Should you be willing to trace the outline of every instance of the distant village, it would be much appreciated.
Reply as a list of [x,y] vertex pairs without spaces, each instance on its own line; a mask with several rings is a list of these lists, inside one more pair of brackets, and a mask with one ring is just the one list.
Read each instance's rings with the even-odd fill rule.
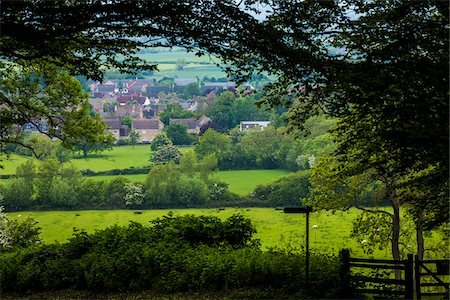
[[[89,87],[91,91],[89,100],[92,110],[98,112],[109,127],[108,131],[112,133],[117,141],[128,139],[131,130],[137,131],[141,143],[148,143],[164,129],[164,123],[158,118],[158,113],[166,108],[168,104],[177,103],[185,110],[193,112],[202,112],[206,106],[211,105],[217,95],[224,91],[229,91],[236,93],[237,85],[233,82],[204,82],[200,85],[197,78],[176,78],[168,84],[162,85],[152,79],[110,80],[103,83],[97,82],[90,82]],[[187,131],[193,133],[200,133],[201,128],[211,123],[211,118],[202,114],[199,118],[175,119],[170,119],[168,123],[182,123],[187,126]],[[249,129],[255,127],[265,127],[270,123],[266,121],[254,122],[241,122],[241,130]],[[188,86],[193,87],[197,93],[188,98],[183,96]],[[245,85],[242,90],[249,93],[255,89],[250,85]],[[124,118],[131,119],[130,124],[124,124]]]

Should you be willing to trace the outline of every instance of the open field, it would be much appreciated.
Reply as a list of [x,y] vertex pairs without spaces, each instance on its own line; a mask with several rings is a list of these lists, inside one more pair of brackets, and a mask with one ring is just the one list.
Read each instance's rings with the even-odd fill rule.
[[288,174],[290,172],[283,170],[232,170],[228,171],[219,171],[215,176],[219,179],[229,184],[230,191],[234,192],[241,195],[245,195],[251,193],[257,185],[266,184],[273,182],[279,178],[283,176]]
[[[115,224],[124,225],[131,221],[141,222],[145,224],[149,221],[167,214],[170,210],[143,210],[141,214],[136,214],[131,210],[100,210],[96,211],[64,211],[8,213],[8,217],[15,218],[34,217],[42,229],[42,236],[46,243],[63,242],[71,236],[74,227],[84,229],[88,232],[93,232],[97,229],[102,229]],[[251,219],[258,232],[255,237],[260,239],[264,249],[277,246],[282,247],[292,246],[297,248],[304,245],[305,235],[305,216],[296,214],[285,214],[281,211],[268,208],[228,208],[222,211],[215,209],[173,209],[174,216],[187,214],[216,216],[224,219],[235,213],[239,213]],[[317,251],[337,254],[340,249],[346,247],[352,249],[352,255],[363,257],[367,256],[362,251],[361,243],[350,237],[351,223],[357,214],[357,210],[351,210],[347,212],[338,212],[334,214],[322,212],[312,213],[310,217],[310,228],[317,224],[317,229],[310,229],[310,246],[313,251]],[[376,250],[374,255],[379,258],[390,257],[390,250]],[[437,233],[427,237],[427,241],[439,241],[441,237]]]
[[[214,176],[220,180],[225,182],[229,184],[229,190],[240,195],[246,195],[252,192],[257,185],[266,184],[273,182],[284,175],[288,174],[288,171],[282,170],[235,170],[231,171],[221,171],[217,172]],[[129,179],[136,182],[144,182],[148,174],[138,174],[134,175],[120,175]],[[110,180],[116,176],[93,176],[91,177],[85,177],[94,180]]]
[[[149,144],[140,144],[140,145],[130,146],[116,146],[109,150],[104,151],[98,154],[89,154],[86,159],[81,155],[76,155],[68,162],[80,170],[85,169],[90,169],[94,171],[103,171],[115,169],[122,169],[136,167],[136,168],[149,166],[152,164],[149,160],[152,154]],[[15,174],[17,166],[31,158],[15,154],[11,154],[9,159],[4,159],[0,164],[4,166],[4,169],[0,169],[0,174]],[[179,148],[181,153],[185,153],[192,150],[192,147]],[[34,159],[34,161],[38,164],[40,160]]]
[[[33,158],[15,154],[10,154],[9,157],[2,156],[0,162],[0,166],[1,164],[2,168],[0,168],[0,175],[15,174],[16,172],[16,168],[20,165],[24,163],[28,160]],[[35,159],[34,159],[36,163],[39,160]]]
[[85,169],[90,169],[94,171],[104,171],[114,169],[122,169],[134,167],[143,167],[151,165],[149,160],[151,155],[150,145],[137,145],[133,147],[131,146],[123,146],[113,147],[113,149],[109,151],[105,151],[97,155],[94,154],[85,159],[81,156],[77,156],[77,158],[70,160],[70,163],[80,170]]
[[210,78],[212,77],[219,78],[228,76],[218,67],[214,65],[204,65],[193,67],[188,66],[182,70],[168,69],[168,67],[162,64],[160,66],[161,71],[154,73],[153,77],[161,78],[167,76],[167,77],[190,78],[195,78],[197,77],[202,78],[206,76]]
[[155,49],[159,52],[153,53],[147,52],[138,54],[137,56],[149,62],[159,63],[164,62],[171,62],[176,63],[178,59],[183,59],[187,63],[191,62],[200,63],[215,63],[220,61],[216,58],[212,57],[213,60],[210,59],[210,56],[206,55],[201,56],[197,56],[194,52],[188,52],[182,48],[176,48],[171,50],[169,49],[159,48],[161,49]]
[[[150,145],[137,145],[135,146],[125,146],[115,147],[111,150],[96,154],[91,155],[86,159],[79,155],[67,162],[80,170],[87,169],[95,171],[105,171],[114,169],[137,168],[151,166],[149,159],[152,154],[150,149]],[[238,170],[236,171],[218,171],[215,175],[218,179],[228,183],[230,191],[242,195],[246,195],[253,191],[257,185],[271,183],[289,172],[282,170]],[[12,154],[9,160],[3,161],[4,169],[0,169],[0,174],[15,174],[16,167],[30,158]],[[148,174],[138,174],[134,175],[122,175],[133,181],[138,182],[143,182]],[[85,178],[96,180],[110,180],[116,176],[93,176]],[[192,150],[192,147],[178,148],[182,154]],[[39,160],[35,159],[36,164],[39,164]]]
[[[63,242],[71,236],[74,227],[90,232],[110,226],[114,224],[124,225],[131,221],[143,223],[148,223],[148,221],[167,214],[169,210],[145,210],[140,214],[136,214],[131,210],[99,210],[95,211],[62,211],[9,213],[8,216],[15,218],[32,217],[36,219],[42,229],[41,237],[48,243],[56,242]],[[248,209],[230,208],[222,211],[215,209],[173,209],[174,216],[187,214],[216,216],[225,219],[233,214],[238,213],[250,218],[259,232],[255,236],[261,240],[263,247],[285,246],[290,243],[301,244],[305,234],[305,215],[288,214],[268,208],[252,208]],[[352,248],[357,248],[357,243],[349,238],[352,217],[356,212],[331,215],[313,213],[310,218],[311,226],[317,224],[319,229],[311,232],[310,242],[312,248],[324,251],[333,251],[350,244]]]

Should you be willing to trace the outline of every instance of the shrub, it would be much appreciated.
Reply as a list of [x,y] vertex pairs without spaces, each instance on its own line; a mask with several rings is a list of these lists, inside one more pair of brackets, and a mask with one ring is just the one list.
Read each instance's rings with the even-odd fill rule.
[[106,292],[151,291],[159,293],[200,292],[204,291],[226,293],[231,291],[240,297],[285,297],[295,295],[296,298],[337,298],[339,289],[338,262],[337,257],[313,254],[311,258],[311,280],[309,288],[305,287],[304,269],[304,255],[285,252],[262,252],[255,244],[252,236],[255,231],[249,220],[237,214],[222,222],[218,218],[199,216],[167,217],[153,221],[149,228],[138,223],[131,223],[127,226],[113,226],[90,235],[82,231],[76,231],[66,244],[45,245],[19,249],[13,252],[0,254],[0,285],[3,291],[30,292],[60,289],[82,289],[94,292]]

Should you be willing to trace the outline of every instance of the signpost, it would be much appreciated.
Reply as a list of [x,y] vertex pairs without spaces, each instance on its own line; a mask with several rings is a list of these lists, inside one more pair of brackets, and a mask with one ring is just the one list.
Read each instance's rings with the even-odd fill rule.
[[284,213],[302,213],[306,214],[306,242],[305,273],[305,282],[308,287],[309,283],[309,213],[313,211],[311,206],[307,206],[305,207],[288,207],[284,208]]

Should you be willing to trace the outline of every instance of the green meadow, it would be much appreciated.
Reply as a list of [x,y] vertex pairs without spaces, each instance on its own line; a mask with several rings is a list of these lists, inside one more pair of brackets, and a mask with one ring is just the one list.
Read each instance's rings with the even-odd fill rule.
[[[132,221],[148,224],[150,220],[167,215],[170,210],[176,216],[188,214],[216,216],[223,219],[237,213],[251,219],[257,230],[256,238],[260,239],[263,249],[275,247],[299,249],[305,246],[305,215],[299,214],[285,214],[281,211],[269,208],[226,208],[225,210],[211,209],[184,209],[162,210],[142,210],[140,215],[131,210],[62,211],[36,212],[26,212],[8,213],[8,217],[15,218],[33,217],[41,228],[41,236],[46,243],[63,242],[73,234],[73,228],[83,229],[90,233],[114,225],[125,225]],[[325,212],[315,212],[310,215],[310,247],[311,251],[337,254],[340,248],[351,248],[353,256],[367,257],[362,248],[361,243],[350,236],[352,221],[359,212],[355,209],[345,212],[337,212],[333,214]],[[432,245],[442,242],[442,236],[434,232],[426,236],[426,242]],[[381,258],[390,258],[390,252],[388,248],[375,251],[374,257]]]
[[[9,217],[16,218],[32,217],[38,221],[42,231],[41,236],[46,243],[63,242],[73,234],[73,228],[84,229],[88,232],[93,232],[98,229],[102,229],[114,224],[125,225],[130,221],[134,221],[146,224],[151,220],[168,214],[169,210],[147,210],[139,211],[143,214],[136,214],[131,210],[97,210],[95,211],[61,211],[8,213]],[[241,214],[251,219],[258,232],[255,237],[260,239],[263,248],[267,249],[271,247],[299,247],[304,246],[305,232],[305,215],[285,214],[281,211],[268,208],[228,208],[224,210],[210,209],[172,209],[174,216],[187,214],[216,216],[224,219],[236,213]],[[310,217],[310,226],[317,225],[317,229],[310,231],[310,247],[315,250],[336,253],[341,248],[351,246],[355,251],[360,252],[357,241],[352,240],[349,236],[351,228],[351,221],[357,212],[353,211],[348,213],[338,213],[334,215],[321,213],[313,213]],[[378,254],[383,256],[384,252]]]
[[[86,159],[80,155],[76,155],[66,164],[71,164],[80,170],[87,169],[95,171],[105,171],[115,169],[136,168],[147,167],[152,164],[149,160],[152,154],[149,145],[138,145],[134,146],[118,146],[98,154],[89,155]],[[242,195],[246,195],[252,192],[257,185],[270,183],[289,173],[283,170],[234,170],[232,171],[220,171],[213,174],[216,178],[229,184],[230,191]],[[15,174],[17,166],[32,158],[12,154],[9,159],[3,161],[4,169],[0,169],[0,174]],[[136,174],[134,175],[120,175],[136,182],[144,182],[147,174]],[[96,180],[110,180],[116,176],[93,176],[85,178]],[[178,148],[182,154],[192,150],[192,147]],[[33,159],[38,165],[40,160]]]
[[[252,192],[257,185],[267,184],[273,182],[284,175],[288,174],[288,171],[282,170],[235,170],[231,171],[219,171],[212,175],[216,178],[229,184],[229,190],[240,195],[246,195]],[[144,182],[148,174],[136,174],[134,175],[120,175],[135,182]],[[90,177],[85,177],[94,180],[110,180],[117,176],[92,176]]]
[[[28,160],[33,159],[33,158],[15,154],[11,154],[7,156],[9,157],[2,156],[0,159],[0,164],[3,168],[0,168],[0,175],[16,174],[16,168],[20,165],[24,163]],[[38,162],[38,159],[34,159],[35,162]]]
[[86,159],[81,156],[75,156],[75,158],[70,160],[70,163],[80,170],[85,169],[90,169],[94,171],[103,171],[115,169],[122,169],[135,167],[136,168],[145,167],[151,165],[150,159],[151,155],[150,145],[138,145],[134,146],[120,146],[114,147],[110,150],[105,151],[99,154],[95,154],[89,155]]

